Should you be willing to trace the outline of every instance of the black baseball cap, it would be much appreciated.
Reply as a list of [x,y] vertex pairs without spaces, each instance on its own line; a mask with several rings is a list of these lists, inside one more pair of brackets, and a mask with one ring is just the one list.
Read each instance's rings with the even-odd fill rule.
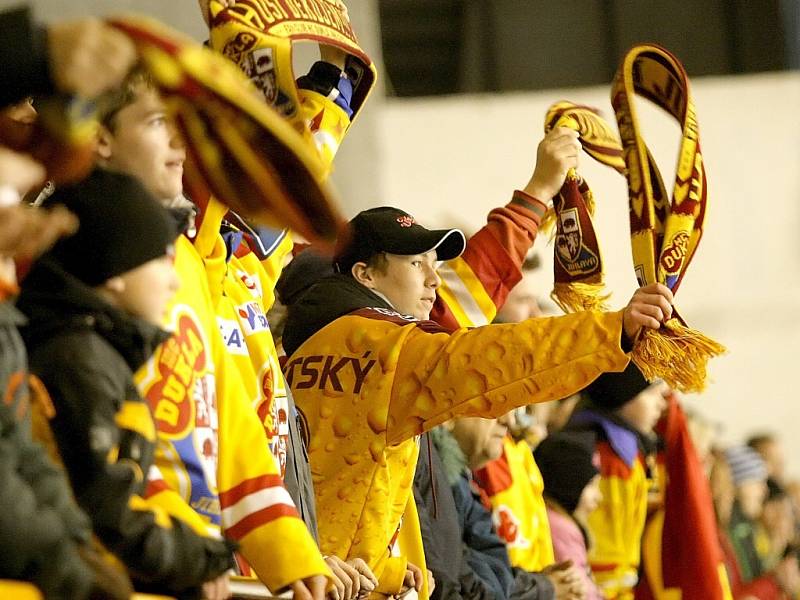
[[458,229],[429,230],[417,223],[411,215],[399,209],[391,207],[381,207],[362,211],[349,222],[347,231],[340,236],[334,257],[334,264],[339,273],[348,273],[356,262],[365,262],[376,254],[383,252],[400,255],[413,255],[426,253],[432,250],[436,251],[438,260],[449,260],[460,256],[465,249],[466,241],[464,234]]

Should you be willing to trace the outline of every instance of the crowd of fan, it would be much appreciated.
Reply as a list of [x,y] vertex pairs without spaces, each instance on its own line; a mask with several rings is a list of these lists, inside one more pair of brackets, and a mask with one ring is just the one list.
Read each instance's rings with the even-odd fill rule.
[[[502,600],[634,598],[643,577],[643,537],[666,500],[660,423],[677,399],[662,381],[647,382],[628,356],[642,328],[656,328],[672,314],[670,291],[658,284],[638,289],[622,311],[543,317],[524,274],[541,218],[582,149],[575,132],[558,127],[541,140],[532,174],[506,205],[489,211],[486,226],[468,239],[458,230],[428,230],[401,209],[382,207],[355,216],[332,257],[292,240],[290,233],[254,226],[227,211],[223,199],[186,198],[182,185],[187,149],[158,91],[126,35],[92,18],[40,28],[24,8],[0,13],[5,75],[0,133],[0,379],[5,401],[0,407],[0,578],[33,583],[47,598],[128,598],[135,590],[184,598],[227,598],[233,575],[260,580],[273,594],[290,590],[298,600],[351,600],[368,596]],[[794,598],[800,590],[797,548],[800,483],[787,480],[779,441],[764,435],[723,451],[713,443],[713,428],[700,419],[689,419],[697,450],[689,459],[704,461],[726,572],[715,573],[731,598]],[[10,131],[36,132],[53,100],[67,95],[96,101],[93,170],[79,181],[53,185],[43,165],[6,142]],[[349,119],[348,70],[334,60],[317,62],[298,85]],[[53,144],[49,163],[73,159]]]

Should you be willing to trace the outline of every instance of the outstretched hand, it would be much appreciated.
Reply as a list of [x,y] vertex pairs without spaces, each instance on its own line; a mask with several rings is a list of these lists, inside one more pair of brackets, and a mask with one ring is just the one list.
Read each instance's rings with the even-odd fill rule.
[[634,341],[643,328],[659,329],[661,325],[672,317],[673,311],[672,304],[674,300],[672,292],[665,285],[658,283],[653,283],[636,290],[628,304],[623,311],[623,327],[625,334],[630,341]]

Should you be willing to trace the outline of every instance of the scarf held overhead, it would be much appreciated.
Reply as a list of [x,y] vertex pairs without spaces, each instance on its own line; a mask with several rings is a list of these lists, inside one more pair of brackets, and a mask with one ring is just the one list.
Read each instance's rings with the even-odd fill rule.
[[[546,214],[541,227],[551,229],[554,221],[556,230],[554,256],[554,287],[551,297],[565,312],[605,309],[609,295],[604,293],[602,260],[599,245],[592,221],[595,209],[594,195],[588,184],[574,169],[570,169],[561,190],[553,199],[553,209]],[[622,156],[622,148],[611,126],[601,117],[596,109],[562,101],[551,106],[545,118],[545,134],[557,127],[567,127],[578,132],[583,149],[597,161],[623,173],[625,166]]]
[[[369,95],[375,83],[377,72],[370,58],[359,45],[350,22],[346,6],[339,0],[305,0],[301,3],[290,0],[240,0],[228,8],[213,0],[210,5],[212,15],[210,35],[210,46],[236,63],[259,91],[266,102],[280,112],[305,139],[317,147],[325,163],[329,165],[348,129]],[[352,96],[348,102],[353,115],[345,120],[333,106],[340,92],[335,86],[330,95],[322,97],[298,86],[293,67],[293,50],[297,42],[317,42],[320,46],[321,58],[342,68],[342,77],[348,80],[348,88],[352,87]]]
[[[636,276],[641,287],[658,281],[676,293],[702,237],[707,201],[706,176],[700,148],[698,126],[687,75],[681,63],[668,51],[658,45],[640,45],[629,50],[614,79],[611,97],[621,135],[629,192],[631,241]],[[672,388],[685,392],[699,392],[705,388],[707,361],[725,351],[724,347],[695,329],[690,328],[674,310],[673,317],[658,330],[647,329],[635,343],[632,358],[648,380],[663,378]],[[633,97],[637,94],[645,97],[667,112],[681,124],[682,134],[674,188],[670,202],[658,166],[643,139]]]

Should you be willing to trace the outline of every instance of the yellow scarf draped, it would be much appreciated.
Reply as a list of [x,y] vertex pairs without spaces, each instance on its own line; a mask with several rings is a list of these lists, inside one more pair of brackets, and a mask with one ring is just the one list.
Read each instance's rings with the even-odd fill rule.
[[[631,241],[636,276],[641,287],[658,281],[676,292],[696,251],[702,235],[707,201],[706,176],[700,148],[698,126],[687,75],[682,65],[671,53],[657,45],[639,45],[628,52],[614,79],[611,97],[623,145],[629,193]],[[648,380],[661,376],[672,388],[685,392],[700,392],[705,386],[707,361],[725,351],[724,347],[696,330],[689,328],[675,310],[672,318],[658,330],[647,329],[635,343],[632,358]],[[643,139],[633,98],[636,94],[646,97],[681,123],[682,133],[675,183],[670,201],[656,163]]]

